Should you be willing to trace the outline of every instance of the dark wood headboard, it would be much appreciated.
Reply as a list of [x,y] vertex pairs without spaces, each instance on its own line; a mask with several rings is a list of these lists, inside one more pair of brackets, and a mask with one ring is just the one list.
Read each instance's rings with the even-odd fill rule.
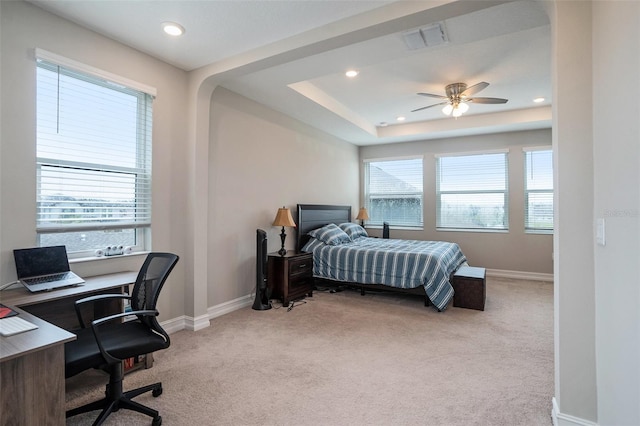
[[307,243],[310,237],[307,235],[309,231],[319,228],[330,223],[339,224],[347,222],[351,222],[352,218],[351,213],[351,206],[330,205],[298,204],[296,217],[297,233],[297,240],[296,249],[299,250]]

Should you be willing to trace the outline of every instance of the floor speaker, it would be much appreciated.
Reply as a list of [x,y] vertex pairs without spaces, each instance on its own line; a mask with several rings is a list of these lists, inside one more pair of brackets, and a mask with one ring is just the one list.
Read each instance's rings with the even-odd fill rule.
[[256,229],[256,293],[254,302],[252,308],[255,310],[266,310],[271,309],[271,305],[267,279],[267,239],[266,232],[261,229]]

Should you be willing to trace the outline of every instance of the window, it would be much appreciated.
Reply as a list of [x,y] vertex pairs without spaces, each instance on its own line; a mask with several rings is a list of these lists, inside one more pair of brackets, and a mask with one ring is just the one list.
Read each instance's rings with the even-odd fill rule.
[[475,154],[447,155],[438,155],[436,163],[436,216],[437,228],[442,229],[477,230],[508,230],[508,212],[507,151]]
[[382,226],[383,222],[389,222],[390,226],[401,227],[414,227],[421,228],[423,224],[423,158],[414,158],[373,160],[365,160],[364,164],[365,176],[365,204],[370,218],[366,224],[378,225]]
[[553,174],[552,151],[549,147],[543,148],[524,148],[525,174],[524,186],[525,190],[525,232],[548,233],[553,232]]
[[37,232],[40,246],[65,245],[71,257],[93,255],[95,250],[113,246],[132,247],[133,251],[146,249],[144,241],[150,241],[149,235],[151,222],[151,149],[152,95],[89,73],[80,72],[39,57],[37,67]]

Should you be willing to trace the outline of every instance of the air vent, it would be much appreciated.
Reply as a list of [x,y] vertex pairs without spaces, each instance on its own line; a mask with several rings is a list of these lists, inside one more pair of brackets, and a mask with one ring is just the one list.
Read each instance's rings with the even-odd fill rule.
[[403,38],[409,50],[413,50],[440,45],[448,42],[448,38],[445,31],[443,22],[439,22],[419,29],[403,33]]

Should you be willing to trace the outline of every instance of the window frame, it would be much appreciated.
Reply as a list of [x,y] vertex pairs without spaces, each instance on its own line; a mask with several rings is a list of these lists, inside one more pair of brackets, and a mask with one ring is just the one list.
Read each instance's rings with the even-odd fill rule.
[[[364,205],[368,212],[370,218],[364,222],[366,226],[374,228],[383,228],[383,222],[388,222],[390,227],[394,229],[424,230],[424,155],[412,155],[410,156],[375,158],[363,159],[363,169]],[[401,223],[396,223],[390,218],[383,218],[379,220],[375,219],[371,204],[370,179],[370,167],[372,163],[400,161],[406,161],[408,160],[420,160],[421,166],[420,178],[422,185],[418,198],[420,202],[420,217],[419,222],[415,224]],[[417,192],[406,192],[406,195],[418,194]],[[399,191],[393,195],[402,195]],[[383,195],[386,193],[381,193],[378,195]]]
[[[137,99],[135,120],[138,127],[135,140],[134,159],[135,166],[125,165],[114,165],[107,162],[88,162],[36,156],[37,212],[36,226],[37,244],[41,246],[44,235],[52,234],[115,230],[133,230],[135,244],[128,246],[131,252],[150,251],[151,240],[152,180],[152,104],[156,94],[155,88],[97,69],[40,49],[36,49],[36,70],[43,69],[64,74],[69,77],[132,96]],[[71,176],[76,172],[70,170],[76,170],[80,173],[105,173],[109,176],[132,176],[134,194],[133,217],[130,222],[99,223],[101,222],[77,224],[48,224],[41,222],[44,213],[40,193],[42,170],[53,170],[59,168]],[[107,247],[93,247],[89,249],[75,250],[71,249],[68,253],[70,259],[96,256],[96,251]],[[140,220],[137,211],[141,205],[146,209]],[[66,148],[62,147],[59,152],[63,154]],[[40,142],[39,138],[35,141],[38,148]],[[40,83],[36,82],[37,89]]]
[[[553,151],[552,147],[547,145],[548,146],[523,147],[523,181],[524,203],[524,212],[523,217],[525,233],[530,234],[554,234],[555,218],[553,209],[554,197],[554,191],[555,191],[553,179]],[[549,152],[551,155],[551,189],[528,189],[528,176],[529,172],[528,161],[528,154],[535,152]],[[551,212],[553,225],[551,228],[543,227],[535,227],[529,226],[529,194],[543,194],[545,193],[550,193],[551,197],[552,208]]]
[[[435,154],[435,170],[436,174],[435,181],[436,192],[435,196],[436,202],[436,230],[450,232],[477,232],[500,233],[507,233],[510,231],[509,216],[509,149],[502,149],[498,150],[491,150],[468,152],[451,153]],[[504,155],[504,190],[492,189],[465,190],[459,191],[449,190],[441,191],[441,159],[446,158],[471,156],[494,155],[497,154]],[[499,227],[478,227],[456,226],[442,226],[442,195],[466,195],[489,194],[503,194],[503,226]]]

